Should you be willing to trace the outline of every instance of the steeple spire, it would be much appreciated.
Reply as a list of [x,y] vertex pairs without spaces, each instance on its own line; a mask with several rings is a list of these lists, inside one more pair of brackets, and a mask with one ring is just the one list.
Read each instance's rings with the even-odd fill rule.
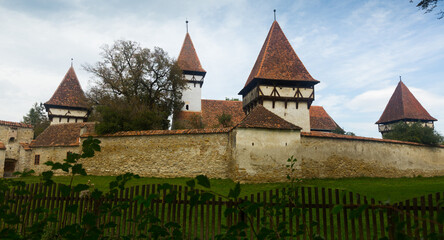
[[178,59],[178,63],[180,68],[184,71],[191,71],[196,72],[207,73],[206,72],[202,67],[197,54],[190,36],[188,32],[187,31]]

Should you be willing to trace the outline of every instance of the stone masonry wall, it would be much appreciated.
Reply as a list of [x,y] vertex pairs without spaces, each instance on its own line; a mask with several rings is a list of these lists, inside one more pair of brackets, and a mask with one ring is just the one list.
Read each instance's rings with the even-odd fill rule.
[[82,160],[88,174],[97,175],[116,175],[129,172],[149,177],[193,177],[200,174],[204,174],[212,178],[230,178],[231,166],[231,151],[229,139],[229,133],[204,134],[153,135],[145,136],[124,136],[100,137],[102,151],[97,153],[94,158]]
[[[44,171],[49,171],[50,167],[43,164],[48,161],[59,162],[63,162],[66,157],[68,152],[80,153],[80,147],[76,146],[72,147],[34,147],[31,153],[25,153],[32,157],[28,160],[23,162],[26,162],[24,167],[19,169],[33,169],[36,173],[36,175],[40,174]],[[40,156],[40,161],[38,165],[35,164],[35,158],[36,154]],[[56,175],[64,174],[64,172],[60,170],[56,171]]]
[[332,178],[355,177],[385,177],[389,178],[400,177],[412,177],[420,175],[425,177],[438,176],[444,175],[444,148],[440,147],[433,147],[384,142],[347,139],[325,138],[302,136],[300,145],[297,156],[300,161],[299,168],[299,173],[301,177],[308,178]]

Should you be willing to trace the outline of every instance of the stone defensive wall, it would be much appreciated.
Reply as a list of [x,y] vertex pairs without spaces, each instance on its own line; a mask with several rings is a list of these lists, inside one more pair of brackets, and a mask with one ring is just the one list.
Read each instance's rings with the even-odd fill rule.
[[[434,147],[413,143],[390,140],[332,134],[332,133],[313,132],[301,134],[300,142],[294,148],[292,154],[297,160],[294,176],[298,178],[335,178],[358,177],[384,177],[388,178],[421,176],[425,177],[444,176],[444,146]],[[285,165],[289,164],[284,159],[269,161],[263,161],[268,155],[263,155],[262,160],[246,157],[236,160],[237,164],[236,179],[241,181],[250,182],[283,181],[289,172]]]
[[[101,141],[101,152],[97,152],[95,157],[81,160],[88,173],[92,175],[117,175],[130,172],[147,177],[193,177],[200,174],[204,174],[211,178],[230,178],[236,181],[247,182],[261,182],[286,181],[288,158],[294,156],[297,160],[294,173],[294,177],[303,178],[391,177],[444,176],[444,146],[432,147],[420,144],[388,140],[350,136],[319,132],[301,133],[297,130],[287,130],[248,128],[221,128],[217,129],[181,130],[161,130],[122,132],[102,136],[83,134],[81,140],[88,136],[94,136]],[[32,149],[33,155],[40,154],[42,163],[48,160],[61,161],[65,158],[68,151],[79,152],[81,147],[68,146],[70,147],[49,147]],[[35,167],[31,162],[28,166],[40,173],[48,167],[42,164]]]
[[[127,172],[149,177],[194,177],[200,174],[204,174],[211,178],[230,178],[231,166],[230,128],[221,128],[219,129],[170,130],[133,131],[127,132],[122,132],[101,136],[93,136],[101,141],[101,152],[97,152],[95,157],[83,160],[83,164],[89,175],[118,175]],[[82,134],[82,138],[88,136]]]

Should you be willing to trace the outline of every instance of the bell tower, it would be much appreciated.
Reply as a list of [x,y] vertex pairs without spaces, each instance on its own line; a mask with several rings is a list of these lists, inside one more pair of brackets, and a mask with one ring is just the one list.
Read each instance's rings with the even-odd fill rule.
[[204,82],[206,71],[202,67],[195,49],[189,33],[188,32],[188,21],[186,21],[187,28],[187,32],[178,58],[178,64],[182,71],[183,77],[186,82],[187,87],[182,93],[182,99],[185,103],[182,109],[183,112],[201,112],[201,89]]
[[85,95],[81,87],[73,67],[71,66],[60,84],[54,93],[50,100],[44,103],[51,124],[70,123],[86,122],[89,114],[89,109]]
[[257,59],[243,89],[239,93],[243,98],[243,110],[247,114],[258,104],[263,106],[270,111],[289,122],[297,126],[301,127],[303,132],[310,132],[310,119],[309,110],[315,95],[314,87],[319,81],[314,79],[306,69],[289,42],[276,20],[275,20],[272,25],[267,36]]

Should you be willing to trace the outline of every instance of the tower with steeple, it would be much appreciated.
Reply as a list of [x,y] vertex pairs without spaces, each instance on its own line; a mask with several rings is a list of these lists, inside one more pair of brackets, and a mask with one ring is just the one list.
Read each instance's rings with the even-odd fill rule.
[[277,21],[274,21],[267,36],[254,66],[246,82],[244,87],[239,93],[243,98],[243,106],[244,112],[248,114],[257,104],[262,105],[267,109],[280,117],[293,124],[302,128],[303,132],[310,132],[310,119],[309,110],[315,95],[314,87],[319,81],[313,78],[302,63],[283,32]]
[[49,101],[44,104],[51,124],[70,123],[75,123],[86,122],[88,117],[89,111],[87,100],[79,82],[73,67],[71,66],[60,84]]
[[182,93],[182,100],[184,101],[184,105],[181,111],[188,112],[201,112],[201,89],[204,82],[206,71],[202,67],[195,49],[189,33],[188,32],[188,24],[187,27],[187,31],[178,59],[178,65],[182,71],[183,77],[186,82],[187,87]]
[[434,128],[434,121],[437,121],[437,119],[431,116],[414,96],[403,82],[400,80],[385,109],[380,118],[376,123],[378,126],[379,133],[380,131],[382,135],[392,130],[394,124],[401,122],[410,123],[419,122],[423,125],[429,127]]

